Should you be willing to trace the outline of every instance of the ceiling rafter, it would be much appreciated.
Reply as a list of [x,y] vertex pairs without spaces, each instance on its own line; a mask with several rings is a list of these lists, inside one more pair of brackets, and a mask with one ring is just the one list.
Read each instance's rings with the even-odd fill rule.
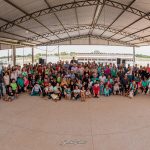
[[101,35],[101,36],[106,32],[109,27],[110,27],[122,16],[126,11],[136,0],[132,0],[129,4],[129,6],[128,4],[124,10],[123,8],[123,10],[113,21],[108,27],[108,28],[103,31]]
[[[96,5],[96,9],[95,9],[94,15],[92,19],[92,23],[91,23],[91,26],[92,28],[90,29],[88,34],[92,34],[96,24],[97,24],[98,20],[103,10],[104,9],[105,3],[106,0],[103,0],[103,4],[102,5],[100,5],[100,0],[98,0],[97,5]],[[101,7],[100,7],[101,6]]]
[[[79,22],[77,10],[77,7],[75,7],[75,11],[76,19],[78,28],[78,32],[80,36]],[[76,3],[76,0],[74,0],[74,3]]]
[[[29,42],[28,38],[17,34],[5,31],[2,32],[8,34],[9,34],[14,36],[24,38],[26,40],[20,40],[26,42],[28,41]],[[36,42],[41,43],[40,41],[36,40]],[[33,42],[35,41],[32,41],[33,44],[38,44]],[[17,40],[19,40],[18,38]]]
[[125,38],[136,34],[140,32],[144,31],[148,29],[150,29],[150,26],[149,26],[145,28],[144,28],[130,34],[123,37],[118,40],[120,40]]
[[87,35],[74,36],[70,38],[64,38],[60,40],[53,40],[49,42],[44,43],[41,45],[41,44],[37,46],[40,46],[53,45],[60,43],[61,42],[63,42],[77,39],[86,38],[93,38],[98,39],[105,40],[109,42],[112,42],[117,43],[123,45],[130,46],[131,47],[135,47],[136,45],[125,42],[120,41],[113,39],[109,39],[105,37],[101,37],[97,35],[91,35],[87,34]]
[[[68,36],[69,38],[70,36],[66,30],[63,24],[55,12],[54,11],[54,15],[61,25],[66,32]],[[44,0],[47,5],[49,8],[50,10],[52,8],[50,4],[50,2],[49,4],[47,0]]]
[[143,42],[145,41],[136,43],[133,43],[138,46],[138,44],[147,43],[149,46],[150,44],[150,40],[146,41],[148,42]]
[[131,23],[123,28],[119,31],[118,32],[118,33],[113,34],[115,35],[110,36],[110,38],[111,38],[116,35],[120,32],[121,32],[128,28],[134,24],[141,20],[146,16],[149,16],[150,14],[150,12],[147,13],[143,16],[142,16]]
[[[30,16],[30,14],[25,11],[18,6],[13,3],[9,0],[3,0],[10,5],[18,10],[23,13],[27,16]],[[53,34],[53,32],[47,27],[37,19],[31,16],[31,20],[32,18],[34,20],[42,26],[51,33]],[[57,36],[57,35],[56,34],[56,36]],[[58,38],[59,38],[59,37],[58,36]],[[48,38],[48,40],[49,40],[49,39]]]
[[[88,0],[84,1],[82,0],[80,1],[75,2],[77,3],[71,2],[72,3],[67,3],[60,5],[52,7],[51,7],[37,11],[34,12],[28,15],[23,16],[19,18],[18,18],[15,20],[0,27],[0,30],[3,31],[4,31],[14,26],[14,25],[22,23],[29,20],[33,18],[38,18],[40,16],[52,13],[55,13],[56,12],[65,10],[70,9],[81,7],[91,6],[95,5],[96,7],[98,0]],[[106,0],[105,5],[116,8],[123,10],[126,9],[125,11],[132,13],[136,15],[144,18],[148,20],[150,20],[150,16],[145,15],[145,13],[135,8],[131,7],[130,7],[127,9],[126,10],[127,5],[113,1],[109,0]],[[102,5],[103,0],[100,0],[100,4]]]
[[[83,31],[81,30],[88,30],[86,29],[90,30],[92,29],[91,25],[81,25],[83,26],[79,26],[79,29],[77,25],[77,27],[70,27],[66,28],[67,32],[74,32],[79,30]],[[28,41],[35,41],[39,39],[41,39],[45,37],[49,37],[53,35],[50,35],[52,34],[46,33],[41,36],[36,36],[28,38]],[[102,31],[106,29],[107,27],[106,25],[98,24],[95,26],[95,29],[102,30]],[[60,34],[64,34],[66,32],[63,30],[57,30],[53,32],[58,35]],[[108,31],[113,33],[117,33],[119,30],[112,28],[108,28]],[[122,35],[126,36],[124,35],[129,35],[130,33],[125,32],[121,32],[118,34]],[[141,38],[138,36],[133,36],[135,37],[131,36],[131,38]]]
[[[31,31],[31,30],[24,27],[20,25],[15,24],[16,26],[24,30],[32,33],[38,36],[40,36],[40,34],[36,33],[37,32]],[[5,22],[10,23],[10,21],[0,17],[0,21],[1,20]],[[11,32],[3,31],[0,30],[0,32],[6,32],[10,34],[13,34]],[[47,39],[47,38],[46,37],[46,39]]]
[[150,35],[146,35],[146,36],[139,37],[131,40],[125,41],[127,42],[136,41],[134,40],[139,40],[144,42],[148,42],[149,41],[144,38],[150,37]]

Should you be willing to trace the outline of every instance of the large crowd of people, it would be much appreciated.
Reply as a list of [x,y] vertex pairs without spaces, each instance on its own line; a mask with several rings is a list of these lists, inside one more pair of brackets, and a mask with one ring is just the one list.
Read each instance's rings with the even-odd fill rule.
[[31,96],[35,96],[46,97],[49,99],[56,101],[60,100],[63,98],[67,100],[76,100],[87,101],[85,100],[92,97],[97,98],[104,96],[119,95],[126,96],[131,98],[139,94],[143,94],[150,95],[150,68],[148,64],[146,67],[137,67],[137,65],[131,67],[129,64],[127,68],[123,63],[122,65],[108,64],[102,64],[93,62],[83,63],[79,63],[73,58],[70,63],[66,61],[67,62],[60,61],[56,64],[50,63],[41,65],[41,64],[32,65],[30,64],[26,64],[22,67],[18,66],[19,65],[13,66],[3,67],[0,73],[0,98],[6,101],[10,101],[15,100],[18,96],[21,97],[22,93],[27,93]]

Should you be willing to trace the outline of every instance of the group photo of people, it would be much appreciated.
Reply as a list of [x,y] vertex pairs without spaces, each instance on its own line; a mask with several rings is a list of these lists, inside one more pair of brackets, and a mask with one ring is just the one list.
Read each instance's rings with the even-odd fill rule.
[[94,62],[83,63],[79,63],[74,57],[70,62],[66,61],[60,61],[55,64],[54,63],[40,64],[34,64],[36,65],[28,64],[24,64],[23,67],[17,65],[13,66],[3,67],[0,74],[0,99],[3,99],[5,101],[12,101],[20,97],[23,93],[27,93],[30,96],[40,96],[41,98],[45,98],[49,100],[53,100],[57,102],[62,99],[71,100],[76,100],[85,101],[91,98],[97,98],[101,99],[102,96],[111,96],[116,95],[125,96],[129,98],[132,98],[138,94],[150,96],[150,69],[149,64],[144,67],[135,65],[133,66],[128,65],[127,67],[123,64],[119,65],[111,64],[102,64]]

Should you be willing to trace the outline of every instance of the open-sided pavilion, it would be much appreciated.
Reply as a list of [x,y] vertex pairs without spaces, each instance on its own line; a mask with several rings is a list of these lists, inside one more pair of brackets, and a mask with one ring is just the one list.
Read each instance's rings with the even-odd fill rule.
[[149,45],[150,41],[150,5],[149,0],[35,0],[0,0],[0,49],[13,49],[13,61],[15,65],[16,59],[16,48],[29,46],[32,47],[32,63],[34,58],[34,46],[59,45],[76,45],[80,44],[95,45],[117,45],[134,47],[141,46]]

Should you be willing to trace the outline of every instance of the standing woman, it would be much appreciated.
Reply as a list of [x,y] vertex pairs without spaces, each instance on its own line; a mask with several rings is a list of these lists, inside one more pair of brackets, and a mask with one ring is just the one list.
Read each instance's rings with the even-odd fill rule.
[[8,74],[8,72],[6,72],[3,78],[4,78],[4,82],[6,89],[7,90],[10,84],[10,78]]

